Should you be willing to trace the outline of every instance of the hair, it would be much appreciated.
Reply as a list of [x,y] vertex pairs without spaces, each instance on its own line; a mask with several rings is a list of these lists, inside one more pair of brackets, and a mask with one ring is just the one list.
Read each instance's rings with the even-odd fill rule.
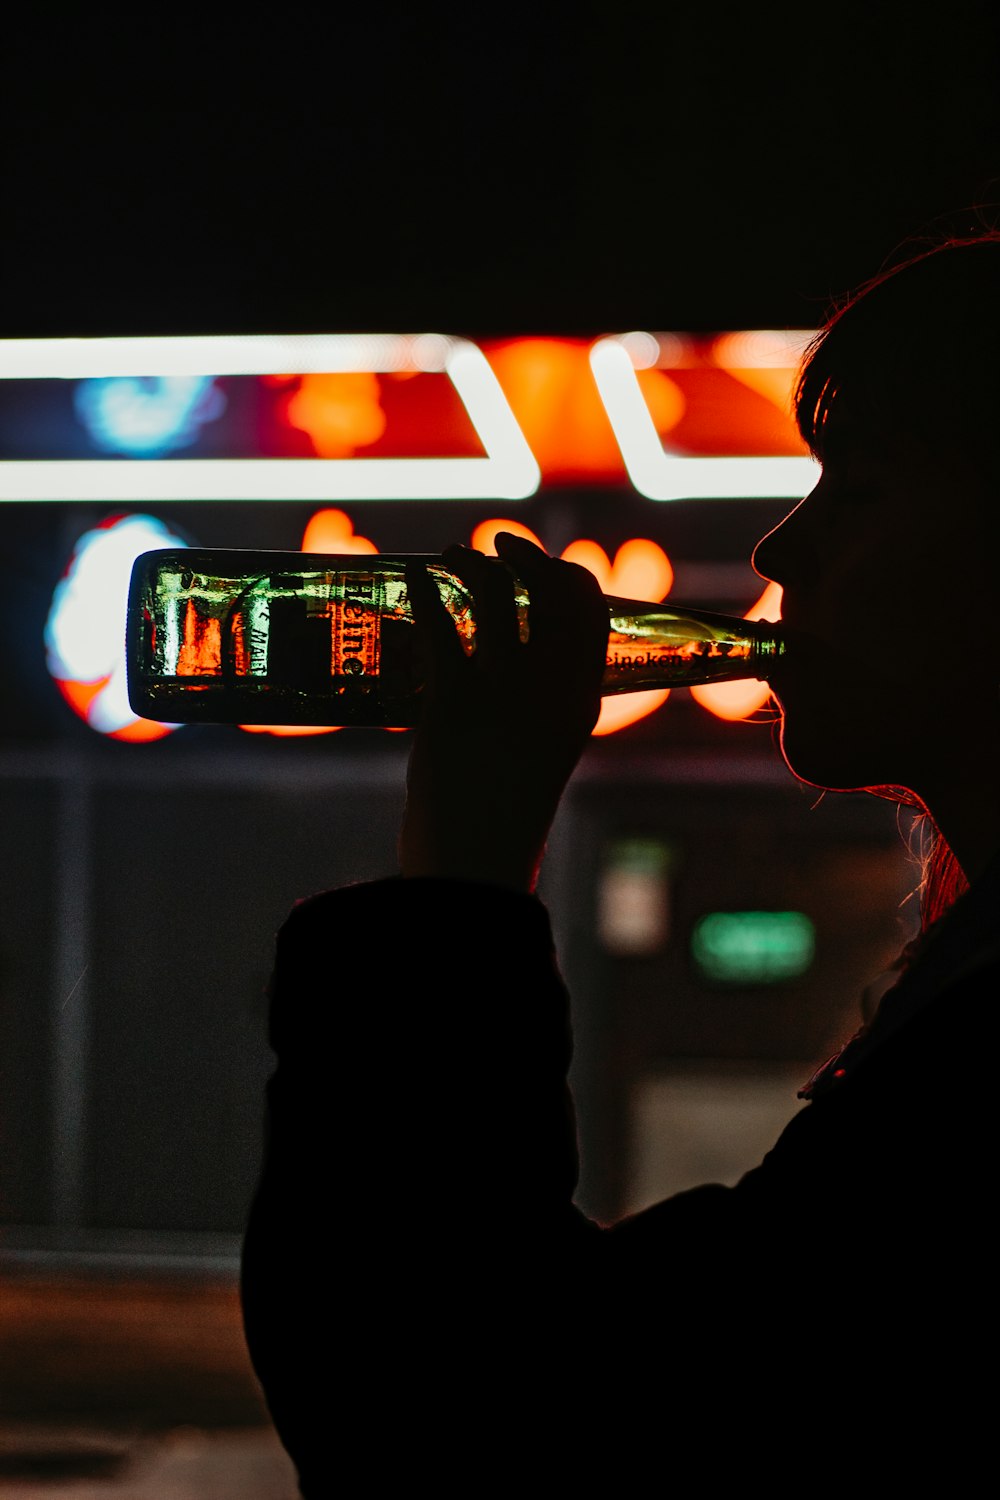
[[883,268],[877,275],[837,304],[807,351],[795,392],[795,414],[801,435],[816,455],[822,459],[824,429],[833,409],[842,401],[853,421],[909,444],[960,442],[970,460],[990,473],[998,472],[995,438],[996,413],[1000,408],[1000,229],[990,229],[973,236],[946,238]]
[[[816,457],[822,460],[826,425],[837,408],[849,412],[851,423],[912,448],[953,447],[965,463],[989,479],[1000,482],[1000,455],[995,437],[1000,401],[1000,230],[988,227],[980,232],[902,246],[900,257],[835,306],[807,351],[795,391],[794,410],[800,433]],[[922,850],[921,917],[925,932],[968,887],[960,864],[921,802],[904,787],[869,787],[867,791],[919,809]]]

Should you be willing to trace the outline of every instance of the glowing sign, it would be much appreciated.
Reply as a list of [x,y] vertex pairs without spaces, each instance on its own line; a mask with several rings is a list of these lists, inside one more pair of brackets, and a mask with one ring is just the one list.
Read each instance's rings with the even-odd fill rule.
[[83,457],[57,459],[17,456],[0,464],[0,500],[95,500],[108,501],[235,500],[522,499],[536,492],[541,473],[483,351],[469,340],[433,334],[411,336],[386,334],[70,340],[0,340],[0,380],[132,381],[168,381],[247,376],[302,378],[297,424],[304,429],[329,431],[330,418],[317,416],[315,377],[416,376],[435,373],[449,383],[475,438],[475,455],[415,457],[200,457],[103,460]]
[[[699,341],[640,333],[600,339],[590,351],[590,365],[632,484],[640,493],[653,500],[733,498],[799,498],[814,487],[819,472],[791,424],[789,399],[797,365],[809,336],[805,333],[785,335],[763,331],[738,344],[725,342],[731,335],[711,342],[705,351]],[[702,386],[716,385],[716,399],[724,387],[703,377],[707,372],[729,377],[770,406],[771,427],[778,429],[776,436],[756,422],[746,436],[748,452],[732,452],[732,439],[725,426],[736,405],[725,397],[723,407],[712,412],[714,455],[692,456],[677,420],[671,424],[669,447],[644,394],[640,375],[649,369],[668,370],[684,395],[684,373],[696,369]],[[765,451],[756,451],[763,436]],[[736,358],[748,362],[742,365],[731,363]],[[753,378],[762,371],[766,380]]]
[[157,739],[172,732],[177,726],[140,719],[132,713],[127,696],[124,627],[130,576],[134,561],[143,551],[165,547],[186,547],[188,543],[155,518],[141,515],[112,518],[78,538],[65,574],[55,589],[45,629],[47,666],[69,705],[91,728],[116,738],[139,741]]
[[216,420],[226,406],[226,398],[212,380],[205,376],[181,376],[131,377],[104,377],[80,381],[74,392],[74,407],[97,448],[132,456],[155,456],[196,442],[201,425]]
[[761,330],[704,336],[637,331],[598,339],[518,337],[483,344],[441,335],[328,335],[0,341],[0,500],[216,500],[523,499],[545,484],[632,484],[650,499],[798,498],[812,487],[816,470],[792,422],[789,395],[809,334]]
[[378,551],[376,544],[367,538],[355,534],[351,518],[342,510],[331,508],[322,510],[313,515],[307,525],[303,536],[301,550],[307,552],[329,553],[333,555],[375,555]]
[[[603,483],[620,485],[628,481],[622,455],[589,363],[591,341],[582,339],[516,338],[484,345],[484,350],[542,471],[544,483]],[[685,400],[676,382],[660,370],[642,369],[637,375],[643,398],[659,432],[667,432],[683,413]]]
[[[308,374],[301,377],[296,391],[286,400],[284,416],[288,424],[308,434],[318,455],[322,457],[341,458],[352,455],[357,448],[370,446],[383,437],[389,421],[381,402],[381,390],[377,377],[371,371],[352,374]],[[274,377],[276,384],[282,377]]]
[[815,929],[809,917],[798,911],[743,911],[712,913],[701,918],[693,930],[691,942],[692,957],[703,975],[712,981],[739,984],[766,984],[795,978],[806,972],[813,961],[815,949]]
[[600,873],[597,891],[597,931],[602,946],[611,953],[626,957],[648,956],[662,949],[670,936],[671,904],[668,878],[673,855],[669,846],[653,839],[628,839],[616,843],[609,849]]

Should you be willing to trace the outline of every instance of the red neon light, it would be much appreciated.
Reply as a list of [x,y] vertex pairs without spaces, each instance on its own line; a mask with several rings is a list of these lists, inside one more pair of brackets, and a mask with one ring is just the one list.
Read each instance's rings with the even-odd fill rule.
[[259,377],[264,385],[288,388],[278,400],[275,413],[280,425],[304,435],[290,446],[305,443],[314,455],[322,458],[482,457],[485,452],[468,413],[446,373],[406,371],[383,373],[365,371]]
[[[520,338],[482,346],[547,483],[603,482],[617,485],[627,481],[624,464],[590,368],[591,340]],[[637,377],[653,421],[662,436],[671,431],[684,413],[685,399],[675,381],[661,370],[638,370]]]
[[[89,721],[89,708],[94,701],[107,686],[111,679],[111,673],[91,682],[55,679],[57,687],[65,700],[78,716],[85,721]],[[135,718],[133,722],[113,731],[106,731],[106,737],[129,742],[149,742],[165,737],[173,732],[174,726],[156,721]]]

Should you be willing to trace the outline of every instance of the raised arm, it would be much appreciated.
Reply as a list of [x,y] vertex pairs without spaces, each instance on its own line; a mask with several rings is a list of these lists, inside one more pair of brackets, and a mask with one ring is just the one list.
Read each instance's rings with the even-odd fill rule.
[[[427,675],[424,715],[415,737],[408,774],[406,811],[400,841],[400,865],[403,876],[432,876],[485,881],[523,891],[533,891],[549,828],[563,791],[597,719],[609,623],[607,609],[595,578],[583,568],[551,558],[528,541],[503,533],[496,540],[501,563],[463,547],[448,549],[444,561],[471,588],[476,620],[476,649],[468,655],[424,568],[413,567],[408,579]],[[528,641],[520,640],[514,597],[514,574],[528,587]]]

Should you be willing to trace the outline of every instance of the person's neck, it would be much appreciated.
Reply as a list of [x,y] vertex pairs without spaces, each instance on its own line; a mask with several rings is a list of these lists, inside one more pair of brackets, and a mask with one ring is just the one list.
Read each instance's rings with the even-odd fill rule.
[[939,831],[950,847],[970,885],[982,874],[1000,850],[1000,789],[996,777],[995,747],[990,746],[988,755],[983,747],[963,760],[960,774],[951,777],[923,801]]

